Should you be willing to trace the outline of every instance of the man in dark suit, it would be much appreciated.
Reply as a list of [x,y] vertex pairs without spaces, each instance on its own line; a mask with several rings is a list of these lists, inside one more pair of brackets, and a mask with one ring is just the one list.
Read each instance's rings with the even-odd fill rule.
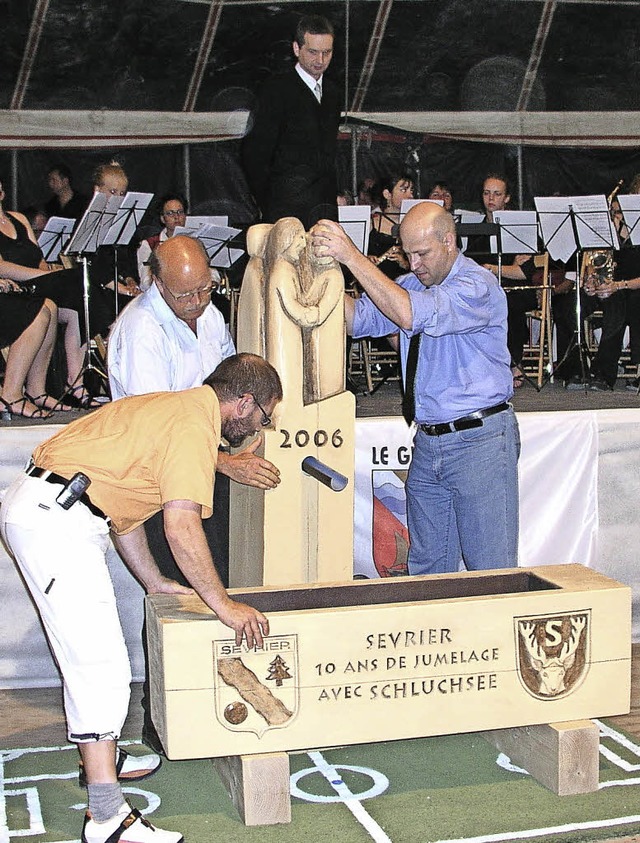
[[340,119],[339,89],[323,76],[332,60],[334,33],[331,23],[323,16],[303,16],[299,22],[292,47],[298,61],[294,69],[267,81],[261,90],[253,116],[253,124],[243,144],[242,157],[246,177],[262,215],[262,222],[273,222],[284,216],[298,217],[307,229],[321,218],[337,219],[335,159],[337,136]]

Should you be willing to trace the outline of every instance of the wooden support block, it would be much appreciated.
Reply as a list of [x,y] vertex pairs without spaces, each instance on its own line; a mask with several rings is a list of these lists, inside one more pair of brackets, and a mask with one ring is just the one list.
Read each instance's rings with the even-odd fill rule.
[[288,753],[282,752],[250,755],[230,756],[212,759],[215,767],[229,793],[233,803],[245,825],[249,826],[291,823],[290,775]]
[[500,751],[506,754],[516,764],[524,768],[541,784],[559,796],[582,794],[597,791],[599,783],[599,731],[597,725],[588,719],[569,722],[528,726],[484,732],[484,737]]

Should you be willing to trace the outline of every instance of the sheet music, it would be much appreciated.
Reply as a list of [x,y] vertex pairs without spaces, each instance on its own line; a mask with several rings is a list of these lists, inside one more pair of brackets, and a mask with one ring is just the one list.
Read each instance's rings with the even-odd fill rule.
[[111,194],[108,198],[99,223],[97,233],[97,242],[96,249],[103,244],[108,232],[116,217],[117,212],[123,201],[124,197]]
[[413,207],[417,205],[425,202],[429,202],[442,206],[444,204],[442,200],[420,199],[403,199],[401,203],[400,213],[399,218],[399,222],[401,222],[408,211]]
[[205,225],[221,226],[224,227],[228,226],[228,216],[224,215],[214,216],[192,215],[186,217],[184,226],[175,227],[174,235],[184,234],[182,235],[192,236],[192,233]]
[[576,250],[577,245],[569,211],[569,201],[567,197],[535,197],[534,202],[539,215],[541,233],[544,245],[551,258],[566,263]]
[[218,268],[228,268],[240,257],[244,254],[244,250],[239,248],[231,248],[230,241],[240,233],[240,229],[225,226],[205,224],[201,226],[196,230],[188,230],[188,235],[200,241],[205,249],[209,258],[210,266]]
[[500,224],[501,241],[503,254],[536,254],[538,250],[538,228],[536,211],[510,211],[504,210],[494,212],[493,216],[494,222]]
[[[129,243],[142,219],[146,210],[149,206],[153,197],[152,193],[127,192],[118,207],[110,227],[105,233],[99,245],[125,245]],[[115,199],[121,197],[111,197]]]
[[640,227],[639,223],[640,217],[640,194],[630,194],[622,195],[618,194],[617,198],[624,217],[624,221],[629,233],[630,240],[632,245],[636,246],[640,245]]
[[361,253],[367,254],[369,237],[371,224],[371,211],[370,206],[338,206],[338,220],[340,225]]
[[49,263],[55,262],[58,257],[60,252],[67,243],[71,235],[75,223],[75,219],[53,216],[47,222],[45,227],[38,238],[38,244],[40,247],[45,261]]
[[592,248],[618,248],[618,239],[609,215],[606,199],[604,195],[591,195],[568,197],[536,197],[534,201],[539,214],[542,237],[551,258],[566,262],[577,249]]
[[93,194],[90,202],[84,214],[71,239],[64,250],[64,255],[79,254],[87,252],[94,253],[98,245],[98,228],[107,204],[107,196],[99,192]]
[[[456,221],[456,225],[463,224],[482,223],[485,217],[483,213],[479,212],[462,209],[454,209],[454,218]],[[462,237],[460,240],[460,248],[463,253],[468,249],[468,237]],[[497,244],[496,239],[493,235],[490,239],[490,248],[493,252],[497,251]]]
[[619,248],[618,238],[610,214],[606,198],[603,194],[584,196],[572,197],[569,203],[574,212],[578,234],[578,242],[581,248]]

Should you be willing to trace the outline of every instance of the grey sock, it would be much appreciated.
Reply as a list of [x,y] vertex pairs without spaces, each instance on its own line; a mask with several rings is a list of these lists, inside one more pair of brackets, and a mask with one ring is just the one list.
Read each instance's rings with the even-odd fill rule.
[[98,784],[87,784],[88,798],[88,807],[93,819],[97,822],[104,822],[110,819],[116,815],[125,800],[119,783],[96,783]]

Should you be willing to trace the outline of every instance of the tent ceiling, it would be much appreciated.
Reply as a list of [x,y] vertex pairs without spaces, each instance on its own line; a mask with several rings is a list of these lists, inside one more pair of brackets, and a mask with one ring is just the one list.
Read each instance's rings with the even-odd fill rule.
[[[640,110],[640,53],[639,0],[318,0],[312,4],[290,0],[153,0],[123,0],[108,4],[101,0],[0,0],[5,49],[0,67],[0,146],[21,146],[31,131],[31,145],[47,144],[53,136],[64,145],[67,119],[56,112],[77,110],[77,126],[70,126],[69,146],[81,142],[78,136],[93,136],[110,145],[112,128],[135,144],[152,134],[157,142],[175,143],[193,136],[199,141],[234,136],[242,131],[243,117],[261,80],[290,63],[290,33],[298,15],[311,9],[326,14],[337,26],[336,53],[331,72],[343,87],[345,112],[406,131],[450,137],[538,142],[546,130],[554,143],[638,145],[634,113]],[[195,112],[191,131],[179,112]],[[25,112],[22,123],[1,109]],[[128,122],[124,111],[138,112]]]

